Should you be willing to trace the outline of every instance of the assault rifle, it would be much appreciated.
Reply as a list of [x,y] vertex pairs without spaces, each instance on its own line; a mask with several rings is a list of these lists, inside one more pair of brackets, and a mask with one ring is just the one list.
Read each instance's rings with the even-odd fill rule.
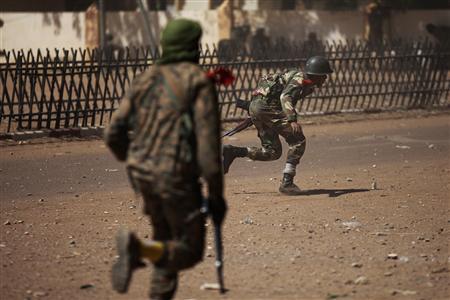
[[[217,273],[218,281],[218,288],[220,293],[223,294],[227,291],[224,286],[223,263],[223,249],[222,238],[221,225],[213,221],[214,225],[215,245],[215,252],[216,250],[215,259],[215,265]],[[197,211],[189,215],[185,221],[186,224],[188,224],[198,217],[202,216],[206,217],[210,214],[209,205],[209,201],[207,198],[203,198],[203,203],[201,208]]]
[[[247,117],[244,121],[240,122],[236,127],[224,133],[221,138],[228,137],[229,137],[252,126],[253,122],[251,118]],[[243,100],[241,99],[237,99],[235,103],[236,107],[240,108],[248,112],[249,110],[250,101]]]

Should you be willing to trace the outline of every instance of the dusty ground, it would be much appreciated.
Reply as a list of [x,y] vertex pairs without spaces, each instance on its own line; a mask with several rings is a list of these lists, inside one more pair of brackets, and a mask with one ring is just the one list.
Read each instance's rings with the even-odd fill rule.
[[[208,235],[208,249],[203,263],[182,275],[177,299],[443,299],[450,298],[449,279],[449,243],[450,221],[449,189],[450,175],[450,119],[448,113],[435,116],[408,117],[404,119],[371,120],[303,126],[309,144],[296,180],[305,191],[305,195],[293,197],[283,196],[277,193],[283,161],[260,163],[238,160],[226,177],[226,192],[230,207],[224,230],[226,287],[230,290],[224,297],[213,291],[200,291],[201,283],[215,281],[211,230]],[[149,235],[148,223],[130,189],[122,166],[115,161],[100,140],[17,145],[4,143],[0,150],[0,299],[146,299],[151,268],[136,272],[129,294],[121,297],[110,289],[109,274],[115,255],[113,235],[122,224],[136,230],[141,237]],[[255,131],[250,130],[225,143],[256,145]],[[371,189],[375,181],[377,189]]]

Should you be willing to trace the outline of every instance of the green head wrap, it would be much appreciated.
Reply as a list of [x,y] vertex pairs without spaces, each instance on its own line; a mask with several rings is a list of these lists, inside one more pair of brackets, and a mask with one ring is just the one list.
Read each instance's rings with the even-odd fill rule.
[[162,53],[161,58],[156,62],[159,64],[166,64],[184,61],[188,61],[196,63],[199,63],[199,43],[202,33],[201,27],[199,23],[186,19],[175,19],[177,20],[170,21],[164,29],[162,33],[161,39]]

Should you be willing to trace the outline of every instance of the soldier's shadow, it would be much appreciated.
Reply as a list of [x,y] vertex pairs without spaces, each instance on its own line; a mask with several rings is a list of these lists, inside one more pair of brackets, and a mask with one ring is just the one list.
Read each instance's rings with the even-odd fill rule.
[[[328,194],[329,197],[338,197],[345,194],[362,192],[366,192],[371,191],[368,189],[312,189],[308,190],[303,190],[299,193],[291,196],[306,196],[319,195]],[[278,193],[280,192],[252,191],[244,191],[240,192],[234,192],[233,194],[237,194],[260,195],[265,195],[270,194],[283,196],[285,195]]]
[[363,192],[367,192],[371,190],[367,189],[311,189],[309,190],[303,190],[298,194],[299,196],[304,195],[304,196],[317,195],[328,194],[329,197],[338,197],[345,194]]

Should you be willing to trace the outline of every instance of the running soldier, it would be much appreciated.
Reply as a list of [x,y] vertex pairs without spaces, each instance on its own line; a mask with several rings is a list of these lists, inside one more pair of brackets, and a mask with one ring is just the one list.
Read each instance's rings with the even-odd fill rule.
[[202,195],[199,177],[203,178],[207,185],[210,211],[215,222],[222,223],[226,212],[226,203],[223,197],[223,177],[221,159],[220,126],[217,93],[213,82],[198,65],[199,59],[199,42],[202,32],[200,24],[183,18],[169,22],[163,32],[161,40],[162,48],[162,57],[157,63],[135,79],[127,94],[122,100],[118,111],[114,116],[105,136],[107,144],[118,159],[127,162],[128,171],[134,186],[144,199],[144,213],[150,216],[153,232],[153,241],[142,241],[131,232],[124,230],[119,231],[117,238],[119,257],[112,270],[112,278],[113,288],[120,293],[126,293],[133,273],[137,268],[145,266],[143,259],[149,260],[154,266],[150,292],[150,299],[171,299],[176,291],[179,271],[192,267],[202,260],[205,236],[205,217],[197,213],[202,205]]
[[238,147],[226,144],[223,148],[223,166],[225,175],[236,157],[246,157],[256,161],[270,161],[279,159],[282,154],[282,146],[278,135],[280,135],[285,139],[289,146],[285,168],[283,172],[283,178],[279,190],[282,194],[295,195],[301,193],[300,188],[294,184],[294,178],[296,174],[296,168],[305,151],[306,140],[299,122],[300,120],[295,108],[299,100],[313,93],[314,89],[322,86],[328,75],[333,72],[327,59],[320,56],[309,58],[306,64],[305,73],[297,70],[292,70],[285,72],[266,75],[259,82],[253,93],[249,108],[250,117],[258,132],[262,147]]

